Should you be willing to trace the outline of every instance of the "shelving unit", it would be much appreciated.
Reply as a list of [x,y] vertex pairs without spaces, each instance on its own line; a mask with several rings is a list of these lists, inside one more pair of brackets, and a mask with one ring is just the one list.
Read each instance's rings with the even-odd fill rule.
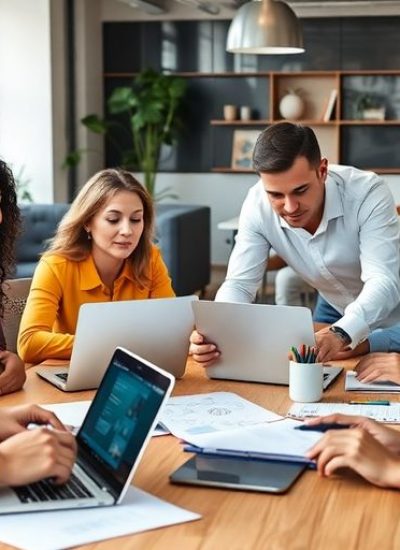
[[[262,120],[228,121],[217,119],[209,120],[212,127],[242,128],[260,128],[284,120],[279,111],[279,103],[288,89],[298,89],[305,103],[305,110],[301,120],[292,121],[312,127],[316,134],[321,147],[322,154],[332,163],[353,164],[361,168],[373,170],[379,173],[400,173],[400,166],[393,165],[395,158],[385,145],[386,142],[398,143],[400,139],[400,71],[388,71],[325,71],[287,72],[274,72],[250,74],[267,80],[269,89],[268,108],[268,118]],[[378,98],[386,108],[386,120],[365,120],[357,118],[356,105],[360,97],[369,93]],[[323,120],[331,91],[337,89],[337,97],[331,118],[328,122]],[[252,171],[247,169],[219,166],[212,168],[212,172],[247,173]],[[363,130],[363,139],[370,142],[371,155],[363,145],[358,151],[356,144],[360,129]],[[237,77],[248,77],[249,73],[239,73]],[[390,130],[393,134],[393,138],[386,133]],[[217,78],[223,75],[213,75]]]

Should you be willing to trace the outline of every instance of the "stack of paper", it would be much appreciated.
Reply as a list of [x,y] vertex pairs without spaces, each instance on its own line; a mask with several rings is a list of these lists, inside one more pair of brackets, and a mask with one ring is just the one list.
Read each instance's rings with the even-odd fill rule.
[[362,404],[332,403],[312,403],[308,404],[294,403],[288,411],[288,416],[300,419],[311,417],[324,416],[339,413],[349,415],[365,416],[381,422],[394,423],[400,423],[400,403],[393,403],[389,405],[368,405],[368,403]]
[[348,391],[366,392],[385,393],[396,393],[400,392],[400,385],[393,382],[387,381],[378,381],[371,383],[365,383],[361,382],[356,378],[357,374],[355,371],[349,371],[346,373],[345,386],[345,390]]
[[212,455],[231,456],[298,463],[315,464],[304,455],[323,435],[320,431],[305,431],[294,429],[300,425],[297,421],[288,418],[267,424],[262,424],[229,430],[222,432],[193,435],[185,439],[191,446],[186,446],[186,450]]

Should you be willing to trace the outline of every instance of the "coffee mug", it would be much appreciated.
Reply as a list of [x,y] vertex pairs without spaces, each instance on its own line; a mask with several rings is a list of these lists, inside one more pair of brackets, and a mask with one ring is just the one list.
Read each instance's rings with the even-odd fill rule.
[[306,403],[317,402],[321,399],[323,391],[323,363],[299,363],[294,361],[290,361],[289,366],[289,393],[290,399],[296,402]]

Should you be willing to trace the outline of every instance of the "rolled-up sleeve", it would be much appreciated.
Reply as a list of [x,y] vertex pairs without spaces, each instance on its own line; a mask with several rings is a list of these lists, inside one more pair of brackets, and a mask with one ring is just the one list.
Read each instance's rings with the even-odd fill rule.
[[392,194],[379,177],[377,183],[360,206],[358,215],[359,229],[361,275],[363,287],[357,298],[345,308],[343,317],[336,324],[345,330],[351,337],[353,347],[366,338],[373,329],[378,327],[382,322],[400,302],[399,255],[399,223]]

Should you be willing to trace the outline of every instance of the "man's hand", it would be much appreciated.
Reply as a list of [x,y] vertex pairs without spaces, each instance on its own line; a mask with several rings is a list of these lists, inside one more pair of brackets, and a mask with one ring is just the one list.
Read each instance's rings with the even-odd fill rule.
[[400,384],[400,354],[396,353],[371,353],[361,359],[356,368],[357,378],[360,382],[367,383],[377,381],[391,381]]
[[28,484],[49,477],[53,478],[56,484],[65,483],[69,478],[76,456],[76,444],[74,436],[67,432],[51,431],[46,428],[36,428],[13,436],[0,444],[0,484],[14,486]]
[[0,375],[0,394],[7,394],[21,389],[26,380],[26,375],[24,363],[16,354],[9,351],[0,351],[0,361],[4,368],[3,372]]
[[220,356],[220,352],[218,350],[216,345],[212,343],[206,342],[205,338],[198,331],[194,330],[190,337],[190,344],[189,353],[193,358],[193,359],[204,367],[208,367],[215,363]]
[[400,432],[384,425],[372,419],[363,416],[336,414],[309,419],[305,422],[309,425],[332,424],[342,424],[351,426],[353,428],[359,428],[365,430],[370,434],[386,448],[395,454],[400,455]]
[[348,347],[339,336],[329,330],[329,327],[326,327],[315,333],[316,344],[318,351],[317,362],[325,362],[336,358],[337,355],[341,352],[343,352],[348,349]]
[[0,410],[0,442],[14,435],[25,431],[28,425],[32,423],[52,426],[54,429],[62,431],[68,431],[56,416],[55,414],[36,405],[22,405],[15,407],[2,407]]
[[359,428],[353,428],[346,430],[329,430],[307,453],[308,458],[317,460],[317,468],[320,475],[325,476],[330,476],[337,470],[344,467],[350,468],[372,483],[382,487],[400,487],[400,459],[384,446],[366,430]]

